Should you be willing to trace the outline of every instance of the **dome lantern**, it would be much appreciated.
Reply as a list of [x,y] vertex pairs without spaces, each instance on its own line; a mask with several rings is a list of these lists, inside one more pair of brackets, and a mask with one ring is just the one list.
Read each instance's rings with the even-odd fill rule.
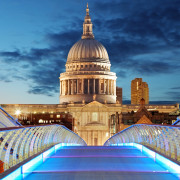
[[89,11],[88,4],[87,2],[86,14],[83,25],[83,32],[82,39],[94,39],[93,31],[92,29],[93,23],[92,25],[91,19],[89,15]]

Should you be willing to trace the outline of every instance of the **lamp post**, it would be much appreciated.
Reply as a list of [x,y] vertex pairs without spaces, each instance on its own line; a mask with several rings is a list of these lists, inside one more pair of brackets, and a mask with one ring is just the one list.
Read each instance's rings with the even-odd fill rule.
[[18,120],[20,113],[21,115],[21,111],[20,110],[16,110],[15,113],[15,114],[17,117]]

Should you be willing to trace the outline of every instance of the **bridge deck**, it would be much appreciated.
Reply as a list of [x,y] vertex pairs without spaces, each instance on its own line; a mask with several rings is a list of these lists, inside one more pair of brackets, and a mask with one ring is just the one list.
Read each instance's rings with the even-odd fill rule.
[[158,179],[168,180],[179,179],[165,169],[137,149],[133,147],[93,147],[95,146],[84,147],[78,146],[80,147],[64,147],[56,152],[56,153],[49,158],[29,175],[24,179],[29,180],[44,180],[49,179],[57,180],[55,179],[70,180],[95,180],[93,179],[101,180],[105,180],[109,179],[114,180],[119,180],[123,179],[130,180],[138,179],[143,180],[160,180]]

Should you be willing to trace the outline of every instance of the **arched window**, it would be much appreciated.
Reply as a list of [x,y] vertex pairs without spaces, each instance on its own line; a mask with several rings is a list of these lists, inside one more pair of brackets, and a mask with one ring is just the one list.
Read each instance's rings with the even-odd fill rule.
[[43,123],[43,120],[41,119],[39,119],[39,123]]

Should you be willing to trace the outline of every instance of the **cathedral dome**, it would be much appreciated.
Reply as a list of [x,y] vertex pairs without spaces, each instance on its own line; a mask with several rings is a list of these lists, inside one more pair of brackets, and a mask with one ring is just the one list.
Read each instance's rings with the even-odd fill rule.
[[93,29],[92,27],[93,25],[90,18],[88,5],[87,3],[86,14],[83,25],[83,32],[80,40],[73,45],[70,50],[68,54],[67,61],[65,66],[66,68],[66,72],[60,74],[60,104],[69,103],[88,103],[93,101],[97,101],[103,103],[116,103],[116,74],[110,71],[111,66],[108,54],[104,46],[94,38]]
[[92,30],[93,23],[92,25],[91,19],[89,15],[89,9],[87,4],[86,14],[83,25],[83,33],[81,39],[73,45],[68,54],[67,61],[67,63],[92,62],[98,62],[111,64],[110,63],[108,55],[108,54],[105,48],[101,43],[94,39],[93,28]]
[[78,41],[78,42],[73,45],[69,52],[67,60],[67,63],[78,62],[99,62],[110,63],[109,60],[108,54],[104,46],[99,42],[93,38],[90,38],[86,39],[82,39]]

